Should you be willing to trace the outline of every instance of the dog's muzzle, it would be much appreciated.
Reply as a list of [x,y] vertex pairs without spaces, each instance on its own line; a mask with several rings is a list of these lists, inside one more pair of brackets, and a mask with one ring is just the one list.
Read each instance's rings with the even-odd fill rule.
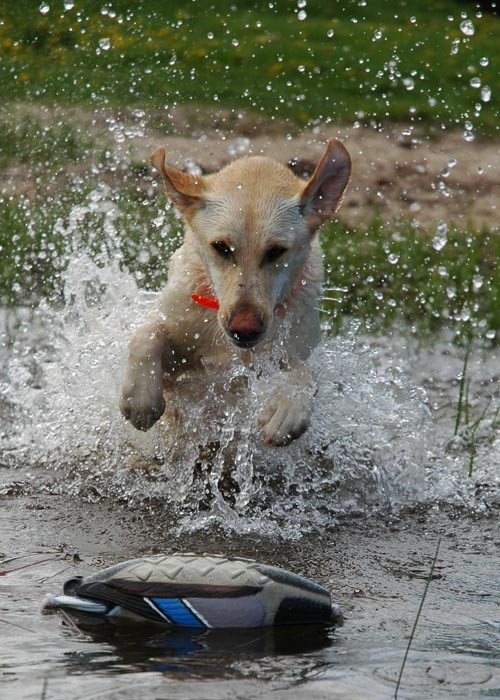
[[265,332],[264,322],[261,316],[249,311],[235,311],[230,315],[228,326],[228,332],[231,339],[237,346],[244,348],[251,348],[258,344],[262,338]]

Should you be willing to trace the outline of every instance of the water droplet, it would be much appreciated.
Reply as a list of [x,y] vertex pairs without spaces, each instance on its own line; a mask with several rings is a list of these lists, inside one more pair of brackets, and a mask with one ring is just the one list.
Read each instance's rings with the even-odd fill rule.
[[460,23],[460,29],[464,35],[468,36],[472,36],[475,32],[475,28],[473,22],[470,20],[465,20]]
[[450,158],[449,160],[448,158],[447,165],[450,169],[451,168],[455,167],[457,164],[457,160],[454,158]]
[[101,50],[106,51],[110,49],[111,45],[111,41],[109,37],[106,37],[99,40],[99,46]]
[[479,62],[482,67],[485,67],[489,65],[489,59],[486,57],[482,57]]
[[440,221],[437,227],[436,233],[433,239],[432,244],[434,249],[439,252],[441,250],[442,250],[447,243],[447,225],[444,221]]
[[50,7],[47,3],[43,2],[39,7],[39,12],[44,15],[48,14],[49,10],[50,12]]
[[207,35],[207,37],[209,40],[213,40],[214,36],[215,35],[211,32],[208,32]]
[[374,34],[373,40],[377,40],[381,39],[383,35],[383,31],[381,30],[376,30]]
[[475,88],[479,88],[481,85],[481,79],[478,77],[473,77],[472,79],[471,77],[470,83],[471,87]]
[[484,278],[480,275],[478,274],[473,277],[472,282],[473,288],[475,291],[479,290],[483,286],[484,280]]
[[235,38],[233,38],[231,42],[233,47],[238,47],[239,45],[239,41]]
[[395,264],[399,261],[400,257],[400,255],[398,254],[392,253],[388,255],[388,262],[391,264]]
[[307,18],[307,14],[305,10],[300,10],[297,16],[300,21],[302,21],[306,19]]
[[334,31],[333,29],[329,29],[327,32],[327,36],[328,38],[332,38],[334,35]]
[[491,100],[491,96],[492,92],[490,87],[486,85],[481,88],[481,100],[484,102],[488,102]]
[[407,78],[403,79],[403,84],[406,88],[409,91],[413,90],[415,85],[414,82],[415,81],[411,78]]
[[305,8],[307,4],[307,0],[298,0],[297,5],[299,9]]
[[73,1],[74,0],[64,0],[64,1],[63,5],[65,10],[68,11],[73,9],[75,4]]

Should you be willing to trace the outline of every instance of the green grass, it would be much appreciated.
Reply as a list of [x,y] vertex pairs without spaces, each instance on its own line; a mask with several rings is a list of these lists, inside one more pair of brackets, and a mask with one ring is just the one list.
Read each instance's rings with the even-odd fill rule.
[[166,280],[166,261],[179,242],[179,221],[173,217],[159,228],[154,223],[164,216],[162,209],[128,186],[113,192],[99,182],[87,179],[84,183],[80,181],[60,192],[57,198],[38,196],[21,198],[20,202],[5,200],[0,210],[0,305],[36,305],[43,296],[57,303],[64,295],[64,272],[70,259],[82,251],[89,255],[100,265],[116,262],[133,273],[138,282],[150,288],[159,288]]
[[459,390],[455,423],[454,438],[469,452],[468,467],[468,477],[472,479],[475,460],[479,443],[486,440],[491,443],[494,439],[499,426],[498,417],[500,413],[500,405],[492,405],[494,397],[490,397],[486,404],[481,408],[481,412],[473,419],[470,398],[471,377],[467,373],[468,364],[472,349],[472,338],[466,346],[462,371],[460,375]]
[[4,168],[14,163],[26,165],[32,164],[38,168],[53,171],[64,166],[68,163],[75,164],[79,163],[94,146],[93,140],[80,129],[74,125],[67,122],[47,123],[28,115],[21,116],[19,120],[10,118],[4,113],[0,113],[0,167]]
[[[258,1],[205,0],[169,2],[150,0],[104,2],[100,0],[84,0],[65,12],[62,1],[46,3],[51,7],[47,14],[40,13],[41,1],[1,2],[0,47],[0,97],[5,105],[13,100],[79,104],[92,108],[107,105],[116,108],[138,105],[148,112],[159,110],[165,114],[178,103],[256,111],[264,116],[301,124],[318,120],[403,121],[449,128],[470,121],[476,133],[491,136],[499,131],[500,75],[495,66],[500,19],[485,12],[478,18],[475,3],[438,0],[346,1],[310,0],[303,9],[307,17],[300,20],[298,4],[290,0]],[[492,89],[491,101],[481,102],[480,89],[469,85],[473,77]],[[469,37],[460,30],[463,13],[474,23],[475,33]]]
[[500,236],[485,229],[478,231],[462,231],[452,226],[448,228],[446,245],[438,251],[433,247],[434,233],[412,228],[411,223],[403,221],[398,225],[384,226],[381,221],[375,219],[369,227],[351,230],[345,227],[325,229],[323,238],[329,283],[348,291],[326,295],[336,297],[338,301],[324,303],[332,315],[334,328],[338,328],[346,316],[364,319],[369,329],[375,331],[385,330],[396,321],[403,320],[420,332],[431,332],[445,326],[453,327],[456,333],[464,338],[475,336],[494,337],[500,328]]

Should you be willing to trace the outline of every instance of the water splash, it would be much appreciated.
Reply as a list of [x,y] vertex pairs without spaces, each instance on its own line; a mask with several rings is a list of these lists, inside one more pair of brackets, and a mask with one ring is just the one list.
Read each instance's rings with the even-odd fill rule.
[[[177,384],[167,411],[170,421],[161,421],[146,434],[135,430],[119,415],[118,404],[129,336],[156,304],[156,294],[140,290],[129,272],[99,255],[99,262],[80,250],[72,252],[64,277],[64,305],[56,308],[43,301],[34,311],[17,312],[17,328],[11,332],[0,382],[8,426],[0,436],[2,459],[26,490],[37,488],[90,500],[109,498],[132,507],[153,507],[175,520],[180,530],[202,529],[213,522],[239,531],[278,532],[289,538],[333,525],[340,516],[383,512],[416,503],[476,503],[472,482],[466,480],[467,448],[457,440],[449,447],[435,429],[423,390],[412,381],[401,360],[403,353],[391,347],[381,351],[379,342],[362,342],[354,326],[345,337],[325,339],[308,361],[318,384],[311,426],[303,437],[284,449],[266,448],[256,427],[261,406],[281,381],[264,361],[255,373],[236,361],[228,371],[207,367],[205,375],[184,376]],[[486,473],[479,454],[476,463],[479,477]]]

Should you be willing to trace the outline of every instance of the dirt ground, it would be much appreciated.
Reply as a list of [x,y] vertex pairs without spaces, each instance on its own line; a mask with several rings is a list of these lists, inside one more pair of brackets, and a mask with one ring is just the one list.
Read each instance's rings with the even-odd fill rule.
[[[465,140],[462,131],[449,132],[431,126],[429,133],[404,125],[390,124],[381,128],[351,125],[321,125],[301,131],[295,126],[266,122],[255,116],[221,112],[213,114],[194,109],[179,108],[170,114],[151,114],[138,110],[120,114],[107,110],[96,112],[64,108],[47,109],[20,104],[14,113],[16,120],[27,114],[45,125],[71,123],[96,144],[78,165],[70,164],[57,176],[57,187],[63,187],[75,176],[95,175],[96,154],[106,148],[112,152],[118,166],[103,174],[108,184],[119,186],[124,179],[140,178],[150,171],[149,156],[158,145],[166,148],[168,161],[179,168],[210,173],[239,156],[262,154],[290,164],[299,175],[307,177],[312,171],[328,138],[340,138],[347,147],[353,160],[352,177],[339,217],[351,225],[369,223],[378,211],[384,221],[396,221],[401,218],[412,219],[416,225],[434,230],[441,219],[462,229],[486,227],[497,231],[499,227],[500,189],[500,141]],[[0,188],[3,193],[26,191],[33,187],[40,171],[30,163],[13,163],[0,176]]]
[[485,226],[498,230],[500,209],[500,142],[465,141],[460,133],[446,133],[438,138],[424,138],[405,136],[405,127],[393,127],[380,131],[364,127],[319,128],[288,137],[284,134],[263,134],[255,136],[230,136],[222,140],[220,135],[210,134],[198,141],[184,136],[155,137],[135,143],[136,157],[145,158],[147,149],[161,145],[166,149],[169,162],[181,167],[190,162],[210,173],[237,155],[262,154],[291,164],[300,175],[310,174],[322,152],[324,142],[329,138],[339,138],[345,143],[352,157],[352,178],[339,217],[351,225],[370,222],[377,210],[384,220],[396,220],[402,217],[413,219],[424,227],[435,227],[440,220],[456,224],[460,228]]

